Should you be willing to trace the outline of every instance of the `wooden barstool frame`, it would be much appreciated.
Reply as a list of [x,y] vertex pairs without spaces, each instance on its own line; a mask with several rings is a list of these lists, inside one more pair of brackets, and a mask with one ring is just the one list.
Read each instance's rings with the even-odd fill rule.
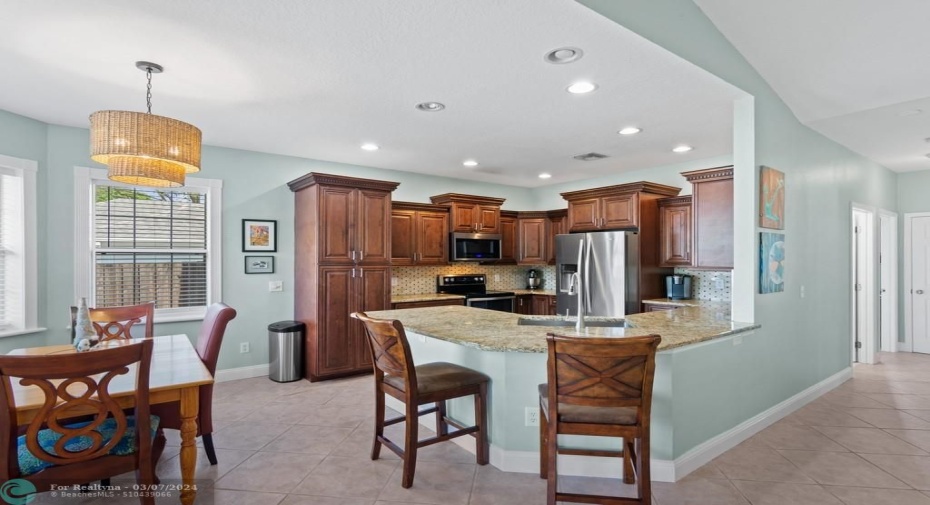
[[[651,505],[650,446],[650,416],[656,351],[661,339],[658,335],[624,338],[564,337],[548,334],[548,385],[541,386],[540,407],[540,477],[548,479],[547,504],[554,505],[559,501],[613,505]],[[638,498],[631,498],[558,492],[557,458],[558,454],[623,458],[623,481],[628,484],[637,483]],[[587,450],[560,448],[557,440],[560,434],[623,438],[621,451]],[[596,423],[584,416],[593,412],[610,419],[617,412],[615,424],[602,417]],[[573,423],[569,412],[564,420],[560,409],[571,410],[584,412]],[[635,417],[631,418],[629,409],[635,409]],[[622,414],[628,419],[620,420]]]
[[[397,320],[373,319],[362,312],[350,315],[364,324],[372,356],[376,397],[375,408],[375,430],[371,454],[371,460],[378,460],[382,444],[399,456],[403,462],[402,488],[410,488],[413,483],[418,449],[466,435],[476,437],[476,457],[478,465],[486,465],[489,461],[489,440],[487,434],[488,419],[487,412],[488,382],[425,393],[419,393],[417,375],[410,349],[402,323]],[[474,394],[475,426],[467,427],[446,416],[445,401]],[[418,441],[419,416],[436,413],[436,436]],[[405,403],[405,415],[385,420],[385,393]],[[384,428],[405,421],[405,440],[403,449],[384,436]],[[384,381],[386,375],[403,378],[404,386],[402,390]],[[436,404],[424,410],[419,410],[420,405]],[[449,426],[455,427],[456,431],[449,433]]]

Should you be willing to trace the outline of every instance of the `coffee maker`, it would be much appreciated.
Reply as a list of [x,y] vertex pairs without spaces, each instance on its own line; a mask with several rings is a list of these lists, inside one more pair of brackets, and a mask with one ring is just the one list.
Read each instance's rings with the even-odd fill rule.
[[541,288],[543,279],[541,274],[538,270],[534,269],[530,269],[527,274],[527,289],[537,289]]
[[670,275],[666,277],[666,281],[667,299],[677,300],[691,299],[692,285],[692,277],[689,275]]

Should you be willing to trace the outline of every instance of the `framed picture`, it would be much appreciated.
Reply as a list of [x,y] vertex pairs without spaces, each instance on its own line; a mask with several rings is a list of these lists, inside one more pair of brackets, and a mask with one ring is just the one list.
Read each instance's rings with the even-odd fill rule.
[[784,292],[785,263],[785,235],[778,233],[762,232],[760,235],[760,281],[759,290],[760,294],[764,294]]
[[760,190],[759,199],[760,227],[780,230],[784,229],[785,203],[785,174],[773,168],[762,166],[760,173]]
[[276,220],[269,220],[242,219],[242,252],[276,252]]
[[245,274],[255,274],[274,273],[274,256],[245,256]]

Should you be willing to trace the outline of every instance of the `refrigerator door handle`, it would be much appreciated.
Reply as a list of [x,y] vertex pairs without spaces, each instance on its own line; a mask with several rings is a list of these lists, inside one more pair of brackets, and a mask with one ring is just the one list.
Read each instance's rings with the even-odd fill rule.
[[586,248],[584,262],[584,280],[583,285],[585,301],[584,307],[585,315],[589,315],[592,311],[590,309],[591,305],[590,270],[591,264],[591,257],[593,254],[593,244],[591,240],[586,240]]

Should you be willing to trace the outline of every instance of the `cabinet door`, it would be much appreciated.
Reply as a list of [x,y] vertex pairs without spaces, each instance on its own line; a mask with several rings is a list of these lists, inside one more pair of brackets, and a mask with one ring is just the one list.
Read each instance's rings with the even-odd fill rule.
[[391,200],[390,193],[370,190],[358,190],[357,200],[358,212],[355,246],[358,263],[372,265],[386,265],[390,263],[391,251]]
[[568,213],[569,231],[573,232],[597,230],[600,218],[599,209],[600,198],[580,199],[568,202]]
[[548,302],[548,306],[547,315],[557,315],[557,297],[553,295],[547,295]]
[[550,296],[544,295],[532,295],[532,305],[531,314],[536,315],[548,315],[549,309],[549,300]]
[[391,216],[391,261],[393,265],[411,265],[415,263],[417,228],[417,212],[406,210],[393,210]]
[[690,205],[660,206],[660,266],[691,266],[691,245],[692,233],[691,229],[692,215]]
[[533,295],[517,295],[515,301],[515,313],[523,315],[532,315],[532,299]]
[[[383,266],[367,267],[360,266],[355,269],[356,304],[354,311],[374,311],[390,309],[390,267]],[[366,333],[361,322],[352,318],[353,332],[353,349],[355,367],[360,370],[370,369],[372,365],[371,355]]]
[[517,260],[519,264],[531,264],[536,265],[545,264],[548,259],[546,246],[548,241],[547,230],[547,218],[529,218],[518,220],[518,237],[517,242],[519,254]]
[[504,216],[500,218],[501,250],[501,260],[497,263],[505,263],[512,264],[516,263],[517,253],[517,218]]
[[479,223],[478,206],[475,204],[456,202],[450,207],[450,213],[452,224],[452,231],[456,232],[473,233],[477,232],[477,227]]
[[[354,331],[350,325],[350,314],[357,306],[355,280],[352,275],[353,267],[320,267],[319,300],[319,312],[322,316],[318,324],[318,339],[317,346],[318,354],[308,366],[314,376],[324,376],[350,372],[356,368],[355,346],[353,342]],[[360,324],[356,320],[351,320],[352,324]]]
[[349,264],[353,263],[351,255],[355,247],[355,231],[357,215],[357,190],[343,187],[320,187],[320,242],[319,251],[321,264]]
[[603,197],[601,200],[601,229],[613,229],[638,227],[639,223],[638,215],[639,205],[639,195],[634,193]]
[[500,208],[496,206],[478,206],[477,212],[479,231],[481,233],[500,233]]
[[693,184],[694,267],[729,269],[733,267],[733,178],[697,183]]
[[416,244],[417,254],[416,263],[420,265],[444,265],[448,263],[449,225],[449,217],[447,213],[433,212],[419,212],[417,220],[417,233]]
[[551,265],[555,264],[556,247],[555,246],[555,237],[560,234],[564,234],[568,232],[566,224],[567,217],[549,218],[549,228],[547,236],[547,245],[546,249],[547,255],[547,263]]

